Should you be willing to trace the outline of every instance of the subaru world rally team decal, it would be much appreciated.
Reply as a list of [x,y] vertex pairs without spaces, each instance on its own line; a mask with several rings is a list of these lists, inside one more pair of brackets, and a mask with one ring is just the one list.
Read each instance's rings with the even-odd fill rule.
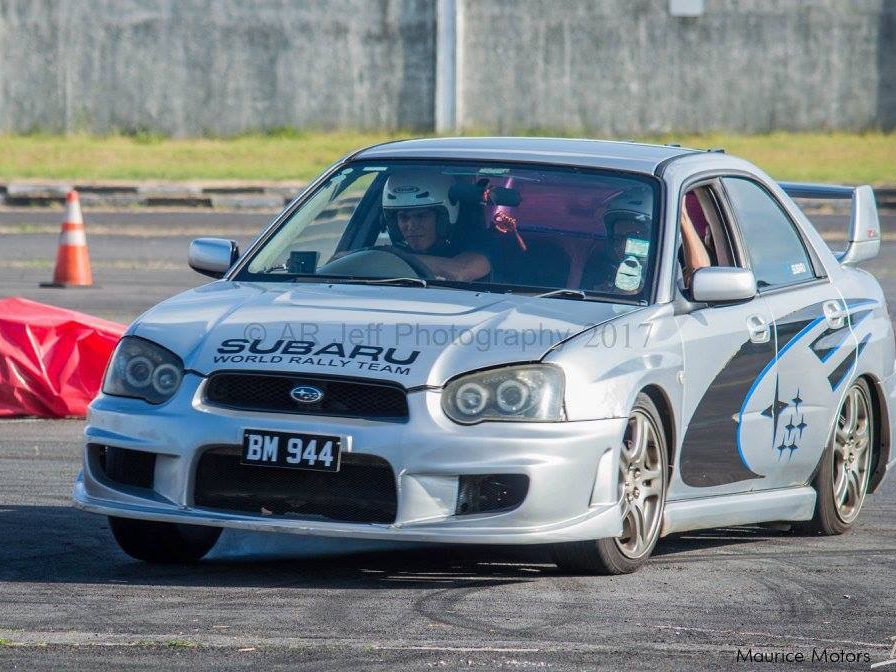
[[214,359],[215,364],[282,364],[303,366],[307,365],[343,369],[362,369],[407,375],[410,371],[409,367],[420,355],[420,350],[410,350],[399,352],[397,348],[365,345],[355,345],[348,348],[342,343],[334,342],[322,345],[313,341],[279,339],[268,345],[263,345],[261,339],[232,338],[223,340],[217,349]]

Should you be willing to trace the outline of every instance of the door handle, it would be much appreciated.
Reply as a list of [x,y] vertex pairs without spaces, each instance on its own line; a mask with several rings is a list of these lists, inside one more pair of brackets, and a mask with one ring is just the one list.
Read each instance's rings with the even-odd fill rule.
[[843,327],[845,323],[847,313],[840,301],[834,300],[829,300],[824,302],[822,307],[825,318],[830,329],[839,329]]
[[759,344],[768,343],[770,340],[770,326],[768,322],[758,314],[751,314],[746,320],[751,342]]

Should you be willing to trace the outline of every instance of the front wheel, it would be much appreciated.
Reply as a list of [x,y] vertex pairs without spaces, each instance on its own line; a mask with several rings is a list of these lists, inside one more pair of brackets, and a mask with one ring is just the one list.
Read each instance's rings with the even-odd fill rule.
[[221,528],[129,519],[110,516],[108,520],[114,537],[122,550],[133,558],[152,563],[189,563],[197,561],[207,554],[217,541],[221,533]]
[[668,452],[661,419],[654,402],[644,393],[638,396],[629,418],[621,449],[619,481],[623,522],[623,531],[621,537],[554,545],[553,553],[555,561],[562,571],[577,573],[618,575],[634,572],[647,561],[659,538],[668,482]]
[[875,427],[874,410],[868,385],[863,379],[858,379],[848,389],[841,404],[831,438],[822,458],[820,467],[814,483],[817,495],[814,518],[800,528],[807,531],[827,535],[841,535],[852,527],[860,512],[867,490],[871,469]]

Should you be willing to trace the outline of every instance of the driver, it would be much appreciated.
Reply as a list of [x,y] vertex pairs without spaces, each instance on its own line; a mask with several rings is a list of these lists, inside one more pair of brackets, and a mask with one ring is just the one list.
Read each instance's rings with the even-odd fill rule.
[[461,236],[457,224],[460,203],[451,197],[449,192],[454,181],[450,176],[432,172],[407,171],[390,174],[383,191],[382,204],[387,229],[393,244],[398,248],[411,254],[431,270],[435,278],[468,282],[483,278],[491,272],[491,265],[484,251],[486,245],[480,244],[469,236]]

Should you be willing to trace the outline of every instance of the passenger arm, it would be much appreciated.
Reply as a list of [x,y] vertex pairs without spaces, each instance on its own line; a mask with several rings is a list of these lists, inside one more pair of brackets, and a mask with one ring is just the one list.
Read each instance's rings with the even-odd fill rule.
[[491,270],[490,262],[484,255],[471,251],[463,252],[452,258],[427,255],[414,255],[431,270],[434,276],[446,279],[467,282],[477,280],[487,275]]
[[681,213],[681,225],[682,243],[684,260],[683,275],[685,286],[689,288],[693,273],[700,268],[711,266],[711,261],[708,253],[686,209],[682,202]]

